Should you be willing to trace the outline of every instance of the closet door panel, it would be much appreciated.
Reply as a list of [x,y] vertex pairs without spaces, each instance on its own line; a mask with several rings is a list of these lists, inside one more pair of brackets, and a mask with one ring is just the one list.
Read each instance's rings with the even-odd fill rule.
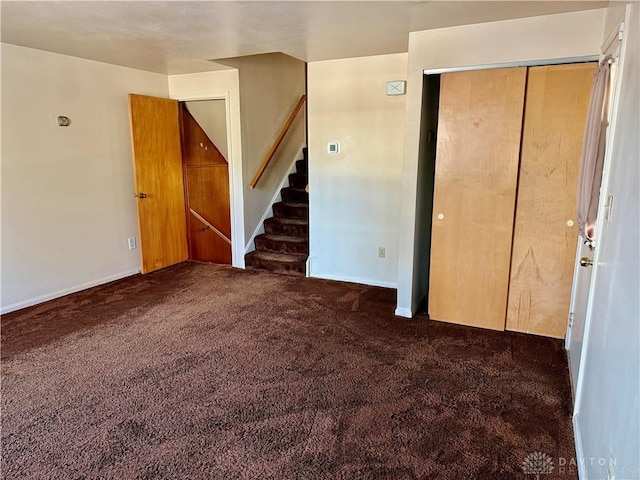
[[517,178],[526,77],[526,68],[499,69],[448,73],[442,75],[439,111],[432,237],[429,302],[428,310],[431,319],[504,331],[505,325]]
[[576,212],[577,183],[583,136],[592,82],[596,64],[583,64],[530,67],[528,77],[517,201],[507,317],[507,329],[522,332],[561,338],[565,336],[574,264],[577,231]]

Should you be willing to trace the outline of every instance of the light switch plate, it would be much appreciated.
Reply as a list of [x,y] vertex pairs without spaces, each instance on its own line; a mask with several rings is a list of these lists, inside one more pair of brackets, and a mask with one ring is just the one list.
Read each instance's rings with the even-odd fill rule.
[[340,152],[340,143],[338,142],[329,142],[327,145],[327,153],[330,154],[339,154]]
[[386,94],[390,96],[400,95],[404,95],[406,92],[406,81],[390,81],[386,83]]

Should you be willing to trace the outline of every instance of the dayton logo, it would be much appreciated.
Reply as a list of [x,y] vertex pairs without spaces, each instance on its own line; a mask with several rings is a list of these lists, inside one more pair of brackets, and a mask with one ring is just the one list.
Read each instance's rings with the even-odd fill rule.
[[536,480],[540,480],[540,474],[551,474],[555,468],[554,465],[553,459],[544,452],[536,451],[526,456],[523,462],[522,467],[523,472],[528,475],[536,475]]

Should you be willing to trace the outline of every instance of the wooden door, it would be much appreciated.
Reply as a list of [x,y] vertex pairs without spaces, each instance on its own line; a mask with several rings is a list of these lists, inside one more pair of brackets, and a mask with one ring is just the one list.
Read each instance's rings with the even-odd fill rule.
[[432,319],[504,331],[507,301],[513,222],[526,76],[526,67],[449,73],[442,75],[439,109],[430,273],[429,314]]
[[187,185],[187,193],[189,232],[189,253],[190,259],[222,264],[231,264],[231,245],[230,202],[228,163],[183,103],[181,112],[182,118],[185,176]]
[[560,338],[565,336],[574,266],[577,233],[576,206],[578,171],[587,111],[596,63],[534,67],[529,68],[517,200],[506,329]]
[[137,196],[139,235],[139,243],[141,254],[141,272],[147,273],[188,259],[184,192],[178,102],[173,100],[140,95],[130,94],[129,99],[133,152],[135,187]]

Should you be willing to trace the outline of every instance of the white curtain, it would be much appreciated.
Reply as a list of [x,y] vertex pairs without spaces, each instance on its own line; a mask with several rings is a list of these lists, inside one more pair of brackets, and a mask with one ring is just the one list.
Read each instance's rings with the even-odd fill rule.
[[595,226],[599,203],[600,189],[605,150],[608,108],[604,108],[608,102],[611,68],[611,56],[607,56],[600,64],[594,78],[584,135],[578,189],[577,216],[580,236],[592,240],[596,237]]

